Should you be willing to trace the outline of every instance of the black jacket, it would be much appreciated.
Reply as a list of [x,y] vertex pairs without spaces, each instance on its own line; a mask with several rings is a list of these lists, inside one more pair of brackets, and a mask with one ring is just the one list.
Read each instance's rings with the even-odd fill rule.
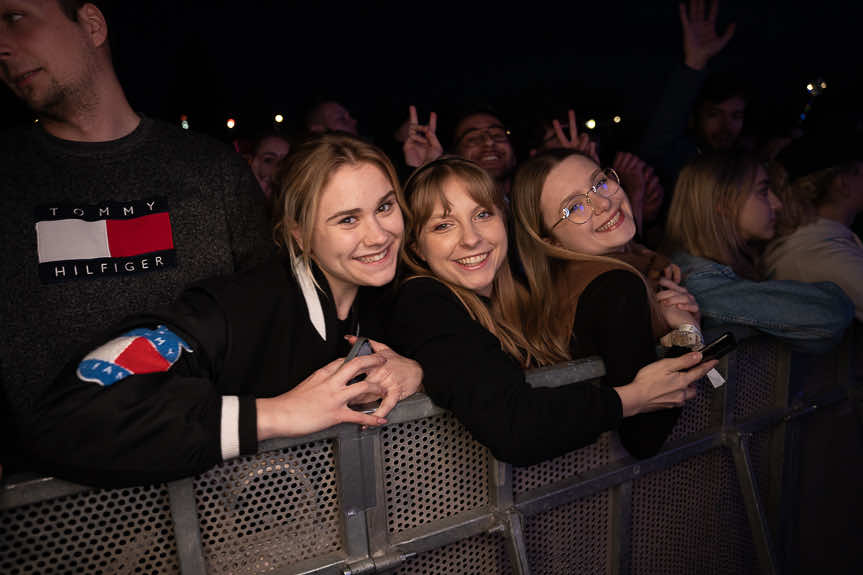
[[[316,269],[315,274],[323,293],[307,281],[305,290],[299,285],[286,260],[275,259],[247,272],[200,282],[186,289],[176,302],[153,312],[129,317],[87,347],[89,352],[135,328],[165,326],[188,345],[168,371],[131,375],[108,386],[82,380],[77,373],[85,352],[68,364],[44,400],[38,431],[25,439],[38,471],[89,484],[111,486],[160,482],[197,474],[235,455],[255,453],[257,445],[255,398],[275,396],[293,388],[318,368],[347,353],[349,347],[343,335],[357,332],[363,289],[347,321],[338,320],[326,280]],[[362,335],[380,338],[371,321]],[[321,318],[316,327],[313,317]]]

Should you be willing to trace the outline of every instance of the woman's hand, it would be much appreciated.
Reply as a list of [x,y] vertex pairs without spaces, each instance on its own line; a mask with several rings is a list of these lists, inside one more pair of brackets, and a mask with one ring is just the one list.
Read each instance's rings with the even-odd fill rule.
[[403,151],[406,164],[412,167],[419,167],[439,158],[443,153],[443,149],[436,135],[437,116],[433,111],[430,115],[428,125],[419,125],[417,111],[415,106],[409,106],[409,113],[408,136],[403,145]]
[[700,326],[700,308],[695,298],[687,289],[671,279],[664,277],[659,280],[659,285],[666,288],[656,293],[655,297],[661,308],[664,317],[670,326],[674,328],[687,323]]
[[633,382],[625,386],[614,388],[620,396],[623,409],[623,416],[627,417],[640,413],[680,406],[687,400],[696,396],[696,389],[691,385],[719,363],[716,359],[700,364],[702,357],[700,352],[693,352],[677,358],[663,359],[647,365],[638,372]]
[[317,432],[337,424],[347,422],[370,426],[383,425],[387,421],[378,415],[370,415],[353,410],[348,405],[356,398],[368,393],[380,398],[386,394],[378,382],[366,380],[350,385],[346,383],[361,373],[369,374],[387,362],[386,358],[378,353],[354,358],[345,364],[342,357],[319,369],[291,390],[275,397],[256,399],[258,441],[274,437],[295,437]]
[[[375,355],[383,357],[386,362],[370,370],[365,380],[374,384],[380,388],[380,393],[372,393],[357,397],[350,401],[354,404],[367,403],[382,397],[382,403],[372,415],[379,417],[384,417],[394,408],[398,401],[402,400],[417,392],[422,390],[422,369],[418,362],[401,356],[384,344],[370,339],[369,342]],[[345,336],[352,345],[356,340],[356,336]]]

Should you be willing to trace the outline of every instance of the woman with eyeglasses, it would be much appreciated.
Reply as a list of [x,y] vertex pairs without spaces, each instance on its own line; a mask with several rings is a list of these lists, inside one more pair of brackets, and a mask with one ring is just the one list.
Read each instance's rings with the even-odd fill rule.
[[[51,389],[37,432],[24,442],[40,471],[88,484],[114,486],[165,481],[200,473],[226,459],[257,453],[259,442],[270,438],[303,436],[343,422],[379,426],[397,401],[417,390],[423,376],[418,364],[373,341],[371,354],[345,361],[353,335],[381,337],[386,297],[377,290],[393,281],[403,244],[403,201],[396,174],[388,158],[377,148],[349,135],[326,134],[305,142],[281,164],[277,177],[274,236],[283,249],[279,256],[247,272],[204,281],[187,288],[175,302],[148,313],[131,316],[96,341],[70,365]],[[376,412],[369,414],[351,409],[349,404],[384,397]]]
[[683,168],[678,178],[668,216],[666,238],[672,258],[683,270],[687,287],[698,300],[705,319],[705,327],[732,324],[783,338],[799,350],[820,353],[835,345],[852,319],[853,306],[841,288],[832,282],[806,283],[793,281],[765,280],[760,260],[765,245],[776,233],[776,212],[783,206],[772,190],[765,169],[751,156],[736,151],[701,156]]
[[[516,222],[516,239],[530,294],[529,307],[533,321],[525,324],[525,336],[552,351],[552,360],[600,355],[606,365],[605,385],[622,390],[643,367],[657,360],[657,339],[668,347],[697,347],[703,343],[699,325],[698,305],[686,289],[679,286],[679,270],[665,258],[632,242],[636,229],[634,213],[613,169],[601,169],[594,159],[572,150],[553,150],[530,159],[517,171],[513,191],[513,215]],[[633,454],[646,455],[658,450],[678,419],[679,409],[633,416],[624,421],[620,429],[622,442]],[[676,406],[695,395],[694,388],[679,396]]]
[[[715,365],[715,361],[698,365],[700,353],[639,366],[628,382],[616,388],[588,383],[573,383],[554,388],[532,388],[526,383],[523,368],[549,364],[570,356],[549,346],[546,340],[530,338],[527,327],[540,319],[528,315],[528,291],[515,280],[506,259],[508,253],[505,207],[488,173],[476,164],[462,158],[444,157],[416,171],[406,185],[406,198],[414,219],[407,236],[406,262],[411,274],[400,286],[387,336],[396,350],[420,363],[424,372],[423,387],[435,403],[451,411],[479,442],[488,447],[497,459],[520,465],[533,464],[593,443],[603,432],[619,428],[628,416],[680,404],[693,393],[689,386]],[[635,450],[634,455],[649,455],[653,444]]]

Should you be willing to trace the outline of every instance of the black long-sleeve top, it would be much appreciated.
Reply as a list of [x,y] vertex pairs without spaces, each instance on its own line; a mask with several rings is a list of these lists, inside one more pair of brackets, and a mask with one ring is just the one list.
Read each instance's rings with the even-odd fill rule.
[[517,465],[531,465],[593,443],[604,432],[618,428],[624,446],[636,457],[647,457],[658,451],[679,416],[677,409],[623,418],[620,397],[610,388],[631,383],[640,368],[656,360],[648,303],[644,286],[638,277],[628,271],[616,270],[601,275],[588,285],[579,300],[572,340],[573,358],[599,354],[605,361],[607,374],[599,383],[577,382],[554,388],[533,388],[526,383],[523,370],[502,348],[498,339],[470,317],[466,308],[446,286],[432,278],[417,278],[404,283],[397,296],[394,315],[388,330],[388,338],[396,351],[419,362],[424,372],[423,384],[427,393],[436,404],[451,411],[479,442],[486,446],[496,458]]
[[393,317],[388,330],[388,339],[396,351],[419,362],[424,370],[423,384],[427,393],[436,404],[451,411],[469,431],[475,440],[488,447],[496,458],[517,465],[529,465],[552,458],[595,442],[601,433],[616,428],[622,418],[622,407],[618,394],[603,384],[579,382],[555,388],[533,388],[526,382],[522,369],[501,347],[499,340],[469,316],[467,309],[445,285],[431,278],[418,278],[406,281],[397,295]]
[[[606,368],[605,385],[617,387],[631,383],[641,368],[658,359],[651,324],[651,314],[646,290],[640,278],[631,272],[624,270],[612,270],[599,275],[589,283],[580,297],[576,310],[570,350],[573,359],[597,355],[603,358]],[[623,444],[630,453],[641,458],[651,456],[659,450],[678,419],[681,410],[677,408],[635,415],[622,420],[618,429]]]

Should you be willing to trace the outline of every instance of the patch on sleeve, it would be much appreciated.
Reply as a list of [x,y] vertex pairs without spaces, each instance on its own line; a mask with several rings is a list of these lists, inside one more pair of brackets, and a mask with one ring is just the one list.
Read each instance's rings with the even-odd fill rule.
[[94,382],[107,387],[131,375],[161,372],[167,371],[179,358],[183,350],[192,353],[191,347],[176,334],[163,325],[159,325],[155,330],[143,328],[135,329],[102,345],[88,354],[79,364],[77,371],[78,378],[84,381]]

